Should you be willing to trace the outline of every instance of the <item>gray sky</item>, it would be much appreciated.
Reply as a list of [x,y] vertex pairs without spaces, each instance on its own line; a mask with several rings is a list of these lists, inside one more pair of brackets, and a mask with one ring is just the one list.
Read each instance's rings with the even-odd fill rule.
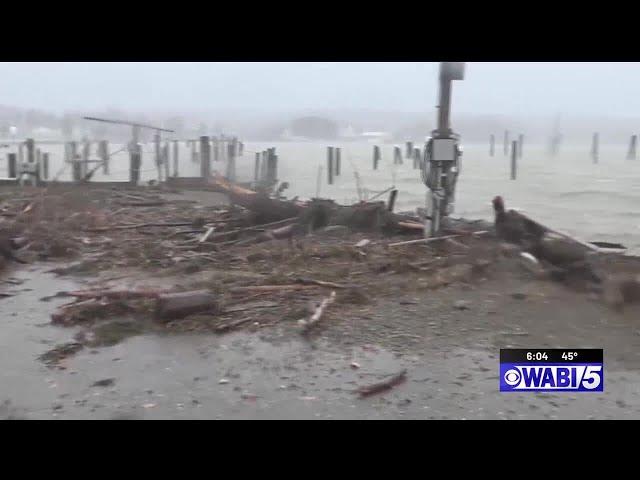
[[[409,112],[431,109],[436,105],[437,63],[0,63],[0,104],[48,110],[120,108],[126,110],[209,110],[234,108],[279,111],[306,109],[362,109]],[[620,116],[636,116],[640,111],[640,63],[468,63],[466,81],[456,83],[454,91],[454,111],[475,114],[544,115],[557,113]]]

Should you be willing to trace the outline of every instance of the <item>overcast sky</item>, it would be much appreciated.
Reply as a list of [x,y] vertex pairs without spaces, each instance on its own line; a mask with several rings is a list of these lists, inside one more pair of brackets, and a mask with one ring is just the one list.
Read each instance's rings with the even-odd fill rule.
[[[282,111],[305,109],[363,109],[408,112],[417,112],[435,107],[437,90],[437,63],[0,63],[0,104],[61,112],[66,109],[98,109],[113,107],[129,110],[204,110],[237,108]],[[543,115],[558,113],[618,116],[637,116],[640,112],[640,63],[468,63],[466,79],[454,86],[454,110],[463,113]]]

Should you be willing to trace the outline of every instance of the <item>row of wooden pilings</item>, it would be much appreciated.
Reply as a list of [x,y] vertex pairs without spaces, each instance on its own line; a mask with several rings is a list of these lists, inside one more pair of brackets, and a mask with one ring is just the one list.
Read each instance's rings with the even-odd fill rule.
[[32,139],[29,139],[19,144],[17,153],[7,153],[7,177],[11,179],[19,179],[22,181],[26,175],[32,183],[37,184],[42,180],[47,180],[49,177],[49,164],[50,154],[47,152],[43,152],[40,148],[36,148],[36,142]]
[[[244,144],[236,138],[214,137],[203,136],[196,140],[183,141],[191,150],[191,161],[201,163],[200,176],[207,179],[211,174],[211,161],[226,161],[226,177],[235,182],[236,174],[236,158],[244,154]],[[64,143],[64,161],[71,166],[71,175],[74,182],[91,179],[92,173],[101,168],[104,175],[109,175],[110,159],[111,155],[108,141],[104,140],[96,142],[85,138],[80,142],[72,141]],[[28,139],[18,145],[18,152],[7,154],[8,176],[12,180],[28,175],[37,183],[41,180],[49,180],[49,162],[50,154],[37,148],[34,139]],[[154,158],[160,180],[179,176],[179,140],[161,142],[158,134],[154,139]],[[130,158],[129,171],[129,183],[136,185],[139,183],[143,156],[143,145],[139,143],[128,145]],[[270,158],[265,165],[264,178],[277,178],[277,156],[274,149],[269,149],[270,154],[263,154],[265,159]],[[173,172],[170,172],[170,153],[171,149],[173,158]],[[96,157],[92,157],[92,148],[96,145]]]
[[[590,153],[591,158],[594,164],[598,164],[600,156],[600,136],[597,132],[593,134],[592,143]],[[638,135],[632,135],[630,139],[629,146],[627,151],[626,160],[637,160]]]
[[[327,149],[327,180],[329,185],[333,184],[336,177],[341,175],[341,164],[342,148],[330,146]],[[414,146],[413,142],[406,142],[405,149],[406,158],[413,160],[413,168],[417,169],[421,168],[422,160],[422,150]],[[380,162],[382,159],[381,149],[379,145],[373,145],[373,170],[378,170]],[[400,146],[394,146],[393,161],[393,165],[400,165],[404,164],[402,150]]]

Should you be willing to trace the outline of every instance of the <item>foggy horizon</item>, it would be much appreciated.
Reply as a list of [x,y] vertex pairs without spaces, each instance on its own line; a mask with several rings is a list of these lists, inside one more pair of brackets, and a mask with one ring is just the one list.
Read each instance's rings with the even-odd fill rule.
[[[174,112],[249,111],[257,114],[320,110],[325,111],[344,110],[414,114],[432,111],[436,105],[438,63],[182,63],[169,62],[163,63],[7,63],[0,63],[0,105],[28,109],[39,109],[58,114],[71,111],[112,108],[127,111]],[[640,116],[640,63],[471,63],[467,64],[465,81],[455,83],[453,105],[454,114],[475,115],[479,114],[517,116],[581,115],[620,118]]]

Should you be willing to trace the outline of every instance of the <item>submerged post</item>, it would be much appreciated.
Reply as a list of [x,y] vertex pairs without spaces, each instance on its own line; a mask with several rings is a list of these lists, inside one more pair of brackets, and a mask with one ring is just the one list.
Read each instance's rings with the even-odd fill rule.
[[508,155],[509,151],[510,133],[508,130],[505,130],[504,135],[504,154],[505,156]]
[[591,151],[591,155],[593,163],[596,164],[599,162],[599,133],[594,133],[593,135]]
[[523,154],[523,150],[524,136],[523,134],[520,134],[518,138],[518,158],[522,158]]
[[154,146],[154,158],[156,166],[158,173],[158,182],[162,181],[162,160],[161,141],[161,137],[159,133],[155,133],[153,138]]
[[101,140],[98,145],[98,155],[102,162],[103,174],[108,175],[109,173],[109,149],[107,140]]
[[165,182],[167,181],[170,176],[170,165],[169,142],[167,141],[164,145],[162,151],[162,160],[164,165],[165,171]]
[[91,152],[91,144],[88,138],[85,137],[83,141],[82,160],[81,164],[80,169],[81,174],[80,175],[81,179],[85,179],[88,176],[89,160]]
[[81,165],[79,161],[77,150],[77,143],[73,141],[68,143],[68,159],[71,163],[72,167],[72,180],[76,182],[81,180]]
[[489,153],[490,157],[493,157],[495,154],[495,135],[491,134],[490,137]]
[[420,168],[421,158],[421,149],[416,147],[414,148],[413,157],[413,167],[414,169],[418,169]]
[[413,154],[413,150],[414,146],[413,147],[413,142],[406,142],[406,149],[405,156],[408,160],[409,159],[411,158]]
[[9,153],[7,157],[8,159],[8,177],[11,178],[16,178],[17,176],[17,154],[15,153]]
[[378,169],[378,165],[381,158],[380,146],[375,145],[373,148],[373,169],[376,170]]
[[627,160],[636,160],[637,156],[637,140],[638,138],[636,134],[631,137],[629,149],[627,156]]
[[236,177],[236,167],[235,150],[235,146],[233,142],[227,142],[227,173],[226,178],[235,183]]
[[27,139],[25,143],[27,151],[27,156],[26,161],[29,163],[34,163],[35,161],[35,143],[34,139]]
[[179,141],[174,139],[173,144],[173,175],[176,179],[179,175],[179,168],[178,164],[179,158]]
[[217,137],[212,137],[212,160],[217,163],[220,159],[219,144]]
[[44,153],[42,154],[41,173],[41,178],[45,180],[49,180],[49,153]]
[[137,143],[131,146],[130,153],[130,183],[135,186],[138,185],[140,178],[140,171],[142,160],[142,148],[140,144]]
[[266,150],[261,153],[260,180],[261,182],[265,182],[267,177],[267,159],[268,153]]
[[335,176],[340,176],[341,174],[341,148],[335,148],[334,153],[334,158]]
[[260,176],[260,168],[261,154],[258,152],[255,153],[254,175],[254,183],[257,184],[261,181]]
[[513,141],[512,143],[511,154],[511,180],[516,180],[517,178],[517,169],[518,149],[518,145],[517,141]]
[[210,140],[208,136],[200,136],[200,171],[202,179],[208,179],[211,173],[210,166]]
[[278,174],[277,169],[278,157],[276,154],[276,148],[271,148],[267,150],[268,159],[267,157],[267,180],[269,185],[274,185],[278,180]]
[[328,184],[331,185],[333,184],[334,172],[334,147],[327,147],[327,176]]
[[403,163],[402,158],[402,151],[400,146],[394,146],[394,165],[398,165]]

